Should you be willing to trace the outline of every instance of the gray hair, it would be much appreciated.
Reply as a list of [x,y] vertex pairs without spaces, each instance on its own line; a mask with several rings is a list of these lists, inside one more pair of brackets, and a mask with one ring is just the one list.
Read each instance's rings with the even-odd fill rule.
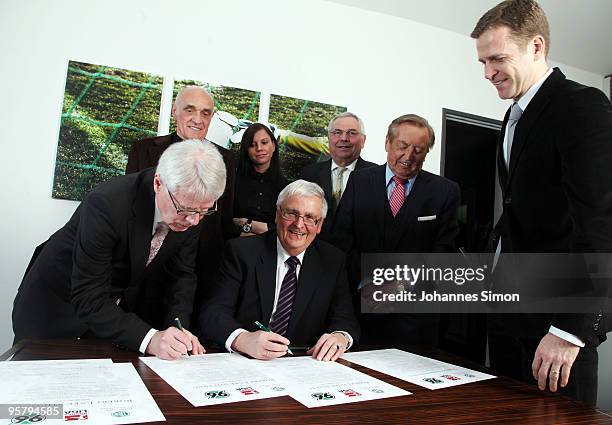
[[397,129],[400,125],[405,124],[409,124],[421,128],[427,129],[428,133],[428,145],[429,149],[433,148],[435,140],[435,134],[433,129],[429,123],[426,119],[418,115],[414,114],[405,114],[393,120],[389,126],[386,137],[389,141],[397,136]]
[[213,146],[210,142],[191,139],[178,142],[173,144],[165,150],[160,159],[156,170],[165,186],[172,192],[180,190],[184,193],[194,195],[194,202],[201,202],[213,199],[216,200],[224,193],[226,181],[226,168],[222,157],[217,148]]
[[350,112],[347,111],[339,114],[333,117],[330,121],[328,127],[328,131],[331,131],[333,125],[336,120],[342,118],[347,117],[355,119],[358,122],[359,126],[359,130],[361,134],[365,135],[365,129],[363,121],[356,115],[354,113]]
[[328,208],[323,189],[318,184],[306,181],[307,180],[296,180],[285,187],[279,194],[276,205],[279,206],[288,198],[293,196],[314,197],[321,199],[322,208],[322,218],[325,218]]
[[214,108],[214,99],[211,93],[204,87],[196,85],[188,85],[183,87],[178,91],[178,92],[174,100],[175,104],[179,101],[179,103],[183,101],[182,96],[183,98],[184,93],[191,91],[201,91],[202,93],[210,98],[212,102]]

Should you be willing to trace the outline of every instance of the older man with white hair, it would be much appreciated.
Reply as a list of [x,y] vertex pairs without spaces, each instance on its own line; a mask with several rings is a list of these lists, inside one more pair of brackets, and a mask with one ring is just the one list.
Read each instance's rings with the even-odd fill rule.
[[[25,276],[14,302],[13,321],[16,342],[22,339],[42,339],[91,337],[111,340],[130,349],[168,359],[177,358],[191,350],[197,355],[205,351],[195,336],[173,326],[177,317],[188,328],[197,281],[194,269],[200,221],[216,211],[217,200],[224,191],[226,172],[222,157],[212,144],[191,140],[170,146],[161,157],[158,166],[138,173],[119,177],[99,185],[90,192],[65,226],[51,236]],[[165,276],[165,294],[159,305],[151,305],[143,295],[151,279],[156,280],[161,275]]]
[[202,333],[230,351],[242,352],[258,359],[269,359],[284,356],[293,345],[312,347],[307,353],[319,360],[334,361],[351,346],[359,335],[359,329],[353,312],[346,274],[345,258],[341,251],[327,243],[315,238],[321,229],[327,208],[323,190],[316,184],[299,179],[285,187],[278,196],[276,214],[276,231],[250,237],[231,240],[228,244],[220,270],[209,298],[201,311]]

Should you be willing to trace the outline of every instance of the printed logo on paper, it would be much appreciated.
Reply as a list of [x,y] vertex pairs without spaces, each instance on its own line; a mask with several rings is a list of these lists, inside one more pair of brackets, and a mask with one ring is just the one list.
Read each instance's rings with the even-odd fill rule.
[[439,384],[443,383],[443,381],[439,379],[431,377],[429,378],[425,378],[422,380],[431,384]]
[[129,412],[123,411],[115,411],[117,412],[112,412],[111,415],[115,417],[125,417],[129,416]]
[[370,390],[375,393],[384,393],[384,391],[380,389],[375,388],[375,389]]
[[465,377],[474,378],[477,376],[469,373],[464,373],[464,375]]
[[360,396],[362,395],[358,392],[354,390],[350,389],[345,389],[347,390],[339,390],[339,392],[349,397],[353,397]]
[[37,424],[42,422],[45,421],[46,417],[45,415],[33,414],[31,415],[21,415],[11,418],[11,424],[29,425],[33,424]]
[[88,411],[85,409],[81,409],[77,410],[74,410],[64,411],[64,421],[79,421],[88,420]]
[[205,392],[205,396],[209,399],[218,399],[225,398],[229,397],[229,395],[226,391],[222,390],[218,390],[216,391],[209,391]]
[[461,378],[453,375],[442,375],[442,377],[448,380],[454,381],[461,380]]
[[256,394],[260,393],[256,390],[250,387],[246,387],[244,388],[238,388],[238,391],[244,395],[250,395]]
[[272,388],[274,391],[285,391],[285,388],[284,387],[280,387],[277,386]]
[[331,400],[335,398],[336,397],[332,394],[328,392],[325,392],[321,393],[314,393],[310,396],[317,400]]

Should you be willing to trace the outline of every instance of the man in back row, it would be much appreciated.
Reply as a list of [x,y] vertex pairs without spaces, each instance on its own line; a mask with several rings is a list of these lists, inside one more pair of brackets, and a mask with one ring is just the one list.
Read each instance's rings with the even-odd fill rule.
[[[453,252],[454,240],[458,232],[457,215],[460,195],[457,184],[447,179],[430,173],[421,169],[427,154],[433,146],[435,138],[433,129],[425,119],[417,115],[407,114],[394,119],[389,126],[385,142],[387,164],[352,172],[346,190],[339,205],[333,227],[332,243],[346,252],[348,256],[350,286],[358,306],[360,299],[360,257],[362,253],[412,253]],[[438,316],[434,314],[365,314],[361,313],[359,317],[363,335],[362,340],[364,344],[393,344],[424,343],[436,345],[438,337]]]
[[331,119],[328,128],[329,151],[331,156],[329,160],[308,165],[302,170],[300,178],[316,183],[323,188],[328,208],[328,212],[319,237],[328,241],[331,237],[330,232],[337,206],[346,187],[350,175],[353,171],[378,165],[377,164],[363,160],[360,155],[366,140],[364,125],[361,119],[356,115],[350,112],[344,112]]
[[[609,101],[602,92],[567,79],[558,68],[550,69],[546,60],[550,44],[549,25],[543,10],[534,0],[511,0],[500,3],[481,17],[471,35],[476,41],[478,59],[484,66],[484,75],[494,86],[500,98],[515,101],[505,116],[498,151],[498,175],[503,197],[503,212],[494,229],[494,245],[499,253],[513,253],[612,252],[612,109]],[[577,314],[550,314],[494,315],[490,317],[488,333],[491,364],[500,373],[529,382],[536,378],[540,389],[556,391],[559,385],[563,394],[594,405],[597,397],[597,345],[605,339],[605,333],[610,327],[601,311]]]
[[[126,173],[138,172],[147,168],[156,166],[161,154],[170,146],[187,139],[205,140],[214,112],[214,101],[210,94],[204,88],[197,86],[186,86],[179,91],[173,104],[172,115],[176,122],[176,132],[166,135],[135,141],[129,153],[126,169]],[[202,222],[195,271],[198,277],[199,288],[195,298],[195,315],[200,307],[203,288],[209,283],[210,279],[217,271],[221,258],[225,241],[234,235],[233,208],[235,177],[235,165],[234,154],[228,150],[216,144],[212,144],[222,156],[226,167],[227,178],[224,192],[218,202],[218,212]],[[147,299],[160,299],[164,284],[162,277],[157,285],[151,284],[148,288]],[[194,324],[197,331],[197,319]]]
[[[189,326],[197,280],[193,271],[201,220],[215,210],[216,202],[225,189],[225,167],[220,154],[210,143],[192,140],[173,145],[162,155],[157,168],[119,177],[96,186],[87,196],[64,227],[51,236],[25,276],[14,302],[13,321],[15,340],[89,337],[112,340],[125,347],[167,359],[177,358],[191,349],[195,354],[203,353],[203,348],[194,335],[174,327],[174,318],[179,318],[185,328]],[[164,295],[158,304],[151,304],[144,298],[148,285],[165,270]],[[158,324],[167,330],[156,330]]]

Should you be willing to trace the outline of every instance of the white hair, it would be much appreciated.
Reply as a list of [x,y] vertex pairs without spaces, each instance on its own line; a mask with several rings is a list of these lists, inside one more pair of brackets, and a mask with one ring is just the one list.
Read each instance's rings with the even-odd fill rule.
[[321,217],[325,219],[328,207],[323,189],[318,184],[306,181],[307,180],[296,180],[285,187],[279,194],[276,205],[279,206],[288,198],[293,196],[314,197],[321,199]]
[[226,181],[226,168],[222,157],[217,148],[213,146],[211,142],[192,139],[174,143],[165,150],[160,159],[156,171],[165,185],[171,193],[179,190],[184,193],[194,196],[194,201],[200,202],[212,199],[216,200],[224,193]]
[[330,121],[328,127],[328,132],[332,130],[333,125],[336,120],[341,118],[348,117],[357,120],[359,126],[359,130],[361,134],[365,135],[365,129],[363,121],[356,115],[354,113],[350,112],[347,111],[339,114],[333,117]]

